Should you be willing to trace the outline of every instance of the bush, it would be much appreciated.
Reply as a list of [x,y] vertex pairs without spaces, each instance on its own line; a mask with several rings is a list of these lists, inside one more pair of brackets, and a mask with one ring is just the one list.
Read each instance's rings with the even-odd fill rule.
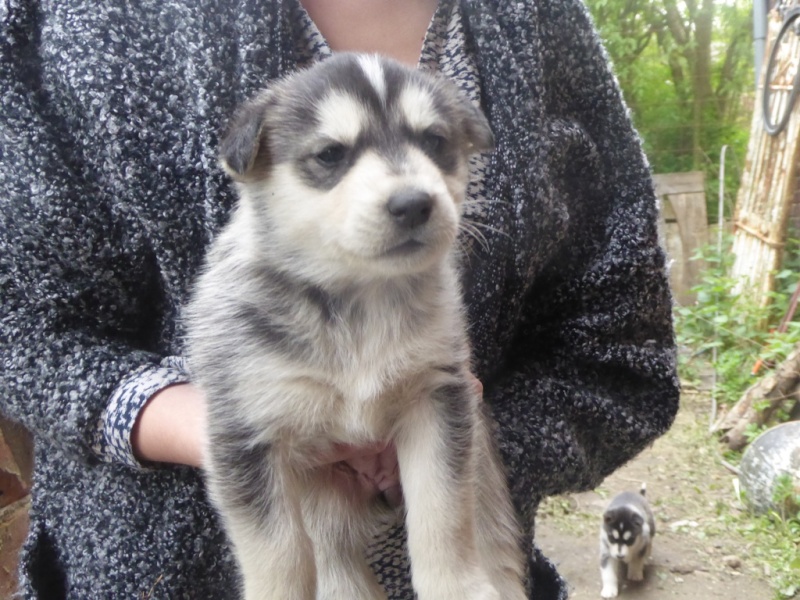
[[676,306],[674,311],[677,341],[681,349],[679,366],[682,378],[690,381],[696,378],[698,362],[705,364],[711,361],[716,349],[716,359],[712,365],[717,374],[717,400],[723,403],[732,403],[738,400],[744,391],[773,366],[783,360],[800,341],[800,323],[793,320],[789,322],[785,332],[776,332],[776,327],[787,312],[791,295],[798,283],[797,269],[791,268],[798,260],[798,243],[792,242],[787,249],[786,269],[776,274],[777,290],[770,294],[768,305],[763,305],[746,294],[735,293],[741,284],[730,274],[734,256],[730,250],[732,239],[727,235],[721,253],[713,246],[705,246],[698,251],[692,260],[703,260],[707,266],[698,285],[691,290],[696,294],[696,302],[690,306]]

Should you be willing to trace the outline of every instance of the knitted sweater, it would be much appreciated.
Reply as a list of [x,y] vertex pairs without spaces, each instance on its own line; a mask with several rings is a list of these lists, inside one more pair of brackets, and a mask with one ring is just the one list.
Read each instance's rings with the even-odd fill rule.
[[[229,216],[234,190],[217,165],[217,132],[235,107],[271,79],[294,69],[297,45],[289,19],[294,0],[160,0],[89,2],[82,0],[6,0],[0,10],[0,409],[35,433],[36,455],[30,530],[21,561],[22,595],[27,598],[230,598],[237,581],[236,567],[197,470],[176,465],[145,469],[98,451],[97,431],[121,382],[182,352],[180,313],[209,242]],[[474,244],[465,264],[464,282],[476,372],[483,383],[515,504],[530,535],[538,502],[546,494],[590,488],[642,449],[671,424],[678,398],[668,285],[656,231],[657,208],[648,168],[605,57],[581,0],[461,1],[462,20],[478,71],[484,109],[498,144],[485,166],[486,207],[477,216],[486,243]],[[409,598],[407,564],[388,550],[403,547],[399,528],[373,550],[374,567],[394,598]],[[566,598],[565,587],[549,562],[529,546],[534,599]]]

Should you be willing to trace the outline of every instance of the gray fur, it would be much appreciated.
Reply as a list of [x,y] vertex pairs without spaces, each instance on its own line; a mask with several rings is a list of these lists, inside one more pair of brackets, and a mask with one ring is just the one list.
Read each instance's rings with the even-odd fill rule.
[[[492,142],[486,119],[446,82],[380,59],[385,95],[364,75],[363,56],[341,55],[274,85],[237,113],[222,144],[224,165],[239,186],[240,202],[231,221],[214,244],[188,310],[188,348],[193,371],[208,400],[207,484],[231,539],[242,573],[245,600],[365,600],[384,597],[364,559],[365,546],[389,515],[378,497],[366,505],[341,495],[329,486],[331,467],[318,464],[315,457],[335,443],[365,443],[392,438],[396,444],[405,500],[413,583],[421,600],[523,600],[523,563],[508,492],[470,376],[468,343],[453,248],[463,201],[469,155]],[[422,192],[434,200],[424,219],[400,219],[388,209],[389,198]]]
[[601,597],[612,598],[618,595],[620,585],[619,581],[623,566],[627,566],[627,579],[634,581],[642,581],[644,574],[644,564],[651,554],[653,541],[656,531],[654,515],[645,496],[645,485],[639,493],[623,492],[615,496],[604,511],[600,534],[600,565],[602,584]]

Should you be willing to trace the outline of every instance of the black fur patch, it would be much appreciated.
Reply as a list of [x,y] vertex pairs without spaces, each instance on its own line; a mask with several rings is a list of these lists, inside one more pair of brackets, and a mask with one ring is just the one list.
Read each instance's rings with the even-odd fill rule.
[[[342,299],[329,293],[317,285],[302,280],[287,273],[271,269],[260,269],[250,274],[251,280],[258,283],[261,293],[260,300],[265,312],[268,312],[277,317],[285,317],[290,318],[296,308],[298,302],[304,302],[311,306],[324,322],[333,322],[341,311],[343,303]],[[288,323],[289,327],[293,328],[293,323]]]
[[252,170],[259,158],[263,168],[258,172],[265,172],[269,162],[267,157],[268,149],[262,134],[266,116],[272,105],[265,95],[246,104],[235,114],[221,138],[220,147],[220,155],[222,159],[235,174],[242,177]]
[[230,316],[239,324],[239,328],[245,332],[245,339],[256,339],[265,346],[281,353],[296,357],[302,349],[287,327],[281,324],[275,319],[275,315],[266,306],[246,303],[240,303],[235,311]]
[[271,455],[271,445],[264,443],[253,443],[251,435],[246,432],[237,433],[227,432],[223,434],[216,434],[211,437],[212,449],[218,469],[221,473],[227,490],[226,496],[233,509],[254,516],[254,522],[267,523],[272,509],[275,484],[275,473]]
[[470,407],[470,397],[471,391],[469,384],[465,383],[445,385],[434,391],[432,399],[445,427],[444,437],[447,441],[447,458],[448,466],[455,478],[460,480],[464,475],[469,455],[469,451],[473,444],[473,426],[475,417]]
[[441,365],[436,367],[436,369],[442,372],[446,373],[450,375],[458,375],[462,369],[460,365],[455,364],[453,365]]

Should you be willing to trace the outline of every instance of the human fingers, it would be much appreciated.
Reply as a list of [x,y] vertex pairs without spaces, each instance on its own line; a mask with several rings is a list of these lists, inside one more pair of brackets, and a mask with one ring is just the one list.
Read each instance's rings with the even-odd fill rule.
[[475,392],[477,394],[482,398],[484,390],[482,382],[472,373],[469,371],[468,376]]
[[356,444],[334,443],[327,449],[319,454],[318,458],[321,465],[355,461],[368,457],[374,457],[386,449],[389,443],[385,441],[380,441],[366,444]]

